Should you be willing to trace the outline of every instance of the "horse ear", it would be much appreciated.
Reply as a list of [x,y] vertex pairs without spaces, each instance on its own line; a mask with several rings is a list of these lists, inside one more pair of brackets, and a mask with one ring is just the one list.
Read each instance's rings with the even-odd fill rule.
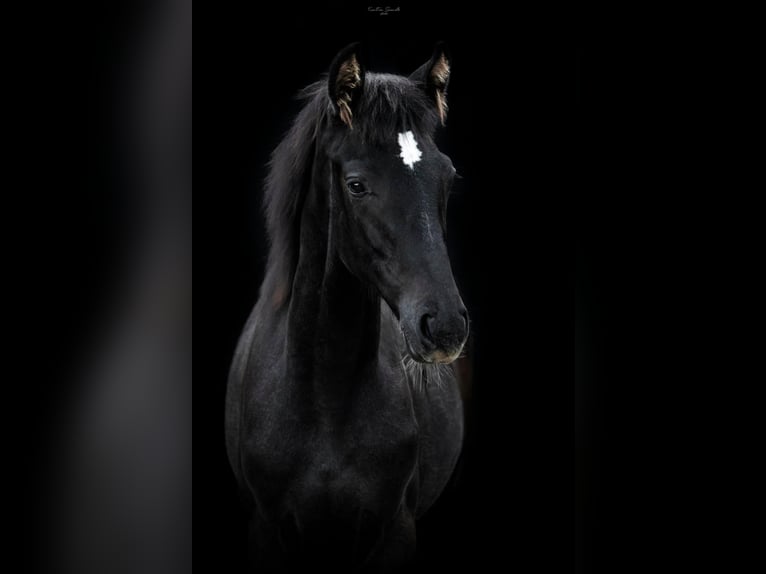
[[439,42],[435,47],[432,58],[410,75],[410,80],[421,85],[436,106],[438,114],[443,126],[445,122],[447,111],[447,87],[449,82],[451,66],[451,59],[445,43]]
[[354,43],[341,50],[331,64],[328,81],[328,89],[331,100],[342,122],[350,128],[352,127],[353,109],[362,91],[364,83],[364,70],[359,55],[359,43]]

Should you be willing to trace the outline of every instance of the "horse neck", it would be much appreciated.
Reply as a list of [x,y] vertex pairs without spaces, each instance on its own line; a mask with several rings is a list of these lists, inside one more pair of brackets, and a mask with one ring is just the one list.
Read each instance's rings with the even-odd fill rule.
[[299,258],[293,282],[293,289],[288,314],[288,373],[293,379],[314,387],[314,397],[334,402],[348,400],[354,395],[348,391],[371,377],[377,364],[380,335],[380,297],[375,291],[358,280],[346,267],[338,256],[334,240],[332,206],[329,178],[329,168],[315,170],[314,178],[305,200],[301,217]]

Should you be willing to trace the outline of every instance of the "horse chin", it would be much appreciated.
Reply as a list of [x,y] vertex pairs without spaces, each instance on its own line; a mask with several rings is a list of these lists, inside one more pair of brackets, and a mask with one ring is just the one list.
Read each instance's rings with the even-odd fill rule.
[[447,365],[453,363],[456,359],[460,357],[460,352],[449,354],[442,351],[436,351],[426,355],[416,352],[409,348],[408,348],[407,356],[418,363],[425,364],[438,364]]
[[454,352],[450,353],[440,350],[435,351],[431,353],[428,361],[426,362],[431,362],[441,364],[450,364],[460,357],[462,351],[462,347]]

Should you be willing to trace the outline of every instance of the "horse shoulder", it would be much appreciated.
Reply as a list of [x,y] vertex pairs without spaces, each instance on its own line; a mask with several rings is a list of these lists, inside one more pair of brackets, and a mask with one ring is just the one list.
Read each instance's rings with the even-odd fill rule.
[[264,392],[263,386],[269,383],[268,371],[273,371],[281,359],[280,347],[266,343],[265,333],[279,331],[284,320],[278,316],[264,311],[259,301],[254,307],[239,338],[229,373],[226,397],[225,424],[227,452],[230,464],[241,488],[246,489],[246,483],[242,467],[243,447],[243,438],[247,433],[248,419],[253,414],[248,406],[253,404],[252,395]]

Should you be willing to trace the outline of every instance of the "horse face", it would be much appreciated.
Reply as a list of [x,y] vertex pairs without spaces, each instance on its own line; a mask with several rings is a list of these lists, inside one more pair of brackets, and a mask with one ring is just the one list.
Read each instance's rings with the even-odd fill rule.
[[399,134],[398,140],[382,148],[370,149],[349,138],[344,160],[339,162],[333,179],[338,207],[338,248],[342,261],[355,274],[373,284],[397,315],[413,358],[425,362],[451,362],[460,354],[468,332],[467,313],[455,284],[445,242],[447,202],[455,171],[449,158],[440,152],[430,140],[417,138],[410,131]]
[[[450,363],[459,356],[468,335],[468,316],[454,280],[445,242],[447,200],[456,173],[451,160],[437,148],[432,137],[433,128],[446,112],[446,86],[449,70],[445,53],[438,48],[432,60],[408,78],[364,73],[355,53],[340,53],[331,69],[329,91],[335,105],[333,140],[328,146],[332,165],[331,186],[334,243],[341,260],[352,273],[375,287],[397,316],[411,355],[416,361]],[[417,121],[426,116],[433,118],[432,125]],[[418,114],[418,104],[425,107]]]

